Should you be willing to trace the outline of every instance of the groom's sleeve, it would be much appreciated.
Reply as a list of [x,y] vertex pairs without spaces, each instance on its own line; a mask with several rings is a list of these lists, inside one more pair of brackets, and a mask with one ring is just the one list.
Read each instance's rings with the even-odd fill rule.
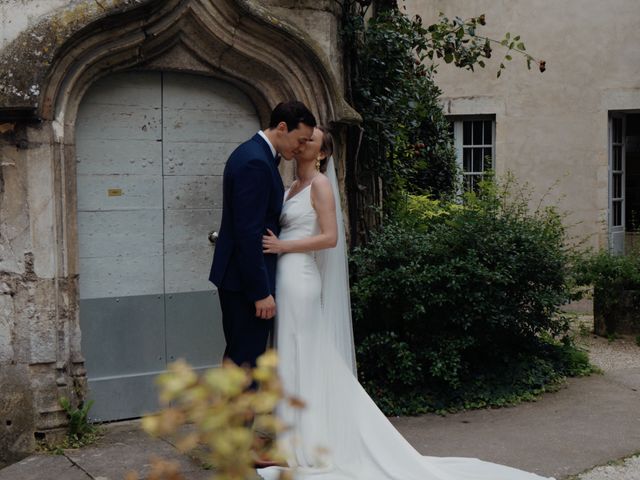
[[238,261],[241,276],[249,297],[253,301],[265,298],[271,294],[269,285],[268,274],[265,263],[262,245],[262,241],[269,197],[270,173],[268,165],[263,161],[256,159],[247,162],[239,168],[234,176],[233,201],[233,220],[234,238],[238,252]]

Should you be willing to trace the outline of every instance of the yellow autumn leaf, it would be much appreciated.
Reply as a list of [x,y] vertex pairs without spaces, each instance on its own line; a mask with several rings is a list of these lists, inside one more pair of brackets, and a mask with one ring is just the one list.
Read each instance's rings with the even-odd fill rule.
[[278,364],[278,357],[276,351],[272,349],[268,350],[262,355],[257,359],[257,366],[261,368],[276,369]]
[[180,451],[184,453],[192,450],[198,446],[200,438],[199,434],[192,432],[181,438],[176,442],[176,448]]
[[279,395],[275,393],[264,391],[266,392],[258,392],[255,396],[253,400],[253,407],[256,413],[267,413],[273,411],[277,405],[280,399]]
[[142,418],[141,423],[143,430],[148,433],[152,435],[156,435],[159,427],[160,421],[158,415],[149,415]]
[[225,367],[223,368],[211,369],[205,373],[204,378],[205,383],[215,392],[219,392],[226,396],[235,396],[241,393],[249,384],[247,373],[242,369],[238,367]]

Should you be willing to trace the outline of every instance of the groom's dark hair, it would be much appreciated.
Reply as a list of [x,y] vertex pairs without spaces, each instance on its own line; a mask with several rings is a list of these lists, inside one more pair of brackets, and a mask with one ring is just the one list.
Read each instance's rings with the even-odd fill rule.
[[281,102],[272,110],[269,126],[270,129],[276,128],[280,122],[285,122],[289,131],[297,129],[299,124],[302,123],[312,128],[317,125],[316,119],[309,109],[301,102],[294,99],[293,101]]

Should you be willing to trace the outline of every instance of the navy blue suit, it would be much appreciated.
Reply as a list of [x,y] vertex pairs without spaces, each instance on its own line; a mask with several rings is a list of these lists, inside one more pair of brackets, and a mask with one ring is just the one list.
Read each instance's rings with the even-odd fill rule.
[[265,351],[268,337],[273,329],[273,319],[266,320],[255,317],[255,301],[275,294],[275,281],[277,254],[262,254],[262,237],[268,229],[279,235],[279,219],[283,202],[284,188],[277,166],[278,162],[272,154],[268,144],[259,134],[233,150],[226,164],[223,176],[223,205],[222,218],[209,279],[218,287],[226,344],[225,355],[239,365],[246,364],[255,366],[256,358]]

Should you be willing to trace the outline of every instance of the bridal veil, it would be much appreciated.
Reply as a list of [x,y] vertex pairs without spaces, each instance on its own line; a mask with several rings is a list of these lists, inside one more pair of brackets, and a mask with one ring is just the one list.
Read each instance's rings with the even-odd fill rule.
[[329,157],[326,174],[330,181],[335,201],[338,232],[338,238],[336,247],[319,251],[317,257],[322,285],[323,320],[326,328],[326,339],[332,341],[337,351],[356,376],[356,363],[351,312],[347,248],[344,220],[341,204],[340,191],[333,157]]

